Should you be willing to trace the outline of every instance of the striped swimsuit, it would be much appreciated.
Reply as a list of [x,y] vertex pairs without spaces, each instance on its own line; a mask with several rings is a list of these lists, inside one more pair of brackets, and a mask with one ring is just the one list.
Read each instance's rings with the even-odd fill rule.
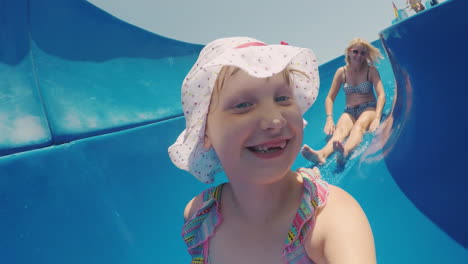
[[[316,210],[320,207],[326,204],[328,192],[328,186],[326,182],[320,178],[320,174],[318,169],[301,168],[297,172],[302,176],[303,180],[304,191],[302,195],[301,202],[289,230],[287,238],[284,241],[285,245],[282,254],[284,263],[289,264],[314,264],[307,255],[304,245],[304,240],[313,228],[315,223]],[[187,245],[189,254],[192,256],[192,264],[209,264],[209,238],[214,235],[216,229],[222,222],[222,217],[220,213],[220,207],[222,184],[204,191],[200,194],[203,198],[203,202],[199,210],[189,219],[185,223],[182,230],[182,237]]]

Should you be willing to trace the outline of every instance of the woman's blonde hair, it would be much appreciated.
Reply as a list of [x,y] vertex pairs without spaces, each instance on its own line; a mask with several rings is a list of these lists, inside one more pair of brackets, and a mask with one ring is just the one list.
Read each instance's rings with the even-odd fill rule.
[[367,64],[372,65],[374,65],[379,59],[383,59],[383,57],[378,49],[369,43],[368,41],[361,38],[355,38],[350,41],[348,47],[344,50],[346,65],[350,65],[350,59],[348,53],[353,46],[360,45],[366,47],[368,53],[366,57]]

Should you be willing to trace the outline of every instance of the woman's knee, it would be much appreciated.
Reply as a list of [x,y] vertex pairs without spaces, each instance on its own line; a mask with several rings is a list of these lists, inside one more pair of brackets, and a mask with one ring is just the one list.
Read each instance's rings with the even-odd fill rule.
[[339,126],[335,129],[334,135],[335,135],[339,138],[337,139],[342,139],[347,136],[348,136],[352,128],[353,127]]
[[359,123],[357,122],[353,127],[351,130],[351,133],[357,133],[364,134],[367,129],[368,126],[367,126],[361,122]]

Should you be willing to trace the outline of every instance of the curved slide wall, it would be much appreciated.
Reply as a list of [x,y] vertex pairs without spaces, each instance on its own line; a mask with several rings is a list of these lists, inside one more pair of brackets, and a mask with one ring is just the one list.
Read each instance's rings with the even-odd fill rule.
[[[2,130],[0,139],[0,209],[0,263],[187,263],[189,258],[180,235],[183,208],[188,199],[207,187],[172,165],[167,155],[167,150],[184,126],[179,102],[181,81],[195,60],[201,46],[168,39],[142,30],[118,20],[84,1],[74,0],[17,1],[7,0],[2,2],[0,28],[9,41],[0,42],[0,115]],[[416,125],[409,118],[423,96],[409,98],[405,75],[417,80],[433,77],[423,88],[436,90],[436,74],[418,75],[410,70],[425,68],[431,64],[410,59],[415,53],[405,53],[405,46],[430,36],[421,30],[414,38],[391,39],[392,33],[399,27],[409,31],[424,18],[422,13],[382,32],[383,47],[380,40],[373,43],[383,50],[384,45],[390,55],[378,65],[389,98],[385,107],[386,121],[377,137],[369,134],[343,171],[337,171],[332,159],[322,167],[323,177],[353,194],[363,206],[373,227],[379,263],[465,263],[468,257],[463,239],[467,229],[459,219],[437,215],[440,210],[458,210],[458,217],[464,217],[462,208],[467,202],[463,192],[457,193],[459,200],[450,206],[432,208],[433,202],[421,198],[432,197],[432,188],[439,188],[437,203],[451,201],[451,192],[440,187],[439,175],[426,172],[424,179],[415,175],[409,184],[406,173],[423,166],[414,162],[398,163],[408,145],[397,147],[408,138],[405,133],[415,136]],[[306,129],[305,143],[317,148],[324,143],[322,128],[324,121],[323,107],[318,104],[305,115],[310,124]],[[461,1],[449,1],[426,12],[426,16],[439,22],[441,27],[454,19],[463,25]],[[323,102],[335,70],[344,63],[341,57],[320,66],[321,91],[317,102]],[[454,44],[460,42],[458,31],[444,34],[444,40]],[[294,166],[310,166],[300,156]],[[448,176],[460,181],[463,170]],[[454,156],[450,165],[457,169],[453,163],[461,164],[459,156]],[[459,65],[461,54],[448,61]],[[428,94],[430,100],[438,99],[439,95]],[[343,105],[343,98],[341,93],[336,101]],[[444,181],[444,186],[458,187]],[[426,153],[438,157],[425,148]],[[425,138],[430,139],[430,129]],[[423,29],[429,31],[429,23]]]
[[2,1],[0,12],[2,18],[1,29],[5,37],[1,42],[0,60],[2,92],[0,109],[4,114],[0,116],[2,121],[0,139],[0,155],[16,152],[25,148],[66,143],[76,139],[102,134],[161,120],[181,114],[180,97],[180,83],[183,77],[177,73],[188,71],[202,47],[165,38],[132,26],[109,15],[85,1],[79,0],[69,0],[65,1],[51,0],[38,1],[32,0]]
[[398,95],[393,113],[393,132],[386,147],[389,153],[386,160],[390,171],[402,190],[416,206],[442,229],[468,249],[468,215],[467,211],[468,193],[465,188],[468,184],[468,174],[466,170],[466,150],[468,146],[465,127],[467,120],[465,107],[468,94],[466,87],[465,63],[468,57],[465,51],[468,44],[468,21],[467,17],[468,1],[455,0],[447,2],[429,10],[418,14],[411,19],[405,20],[381,32],[381,37],[389,55],[396,78]]

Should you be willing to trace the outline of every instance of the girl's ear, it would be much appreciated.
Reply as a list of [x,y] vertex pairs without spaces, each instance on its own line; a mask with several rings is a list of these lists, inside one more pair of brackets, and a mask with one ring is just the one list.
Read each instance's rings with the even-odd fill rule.
[[211,142],[208,136],[205,133],[204,139],[203,146],[205,150],[209,150],[212,146]]

